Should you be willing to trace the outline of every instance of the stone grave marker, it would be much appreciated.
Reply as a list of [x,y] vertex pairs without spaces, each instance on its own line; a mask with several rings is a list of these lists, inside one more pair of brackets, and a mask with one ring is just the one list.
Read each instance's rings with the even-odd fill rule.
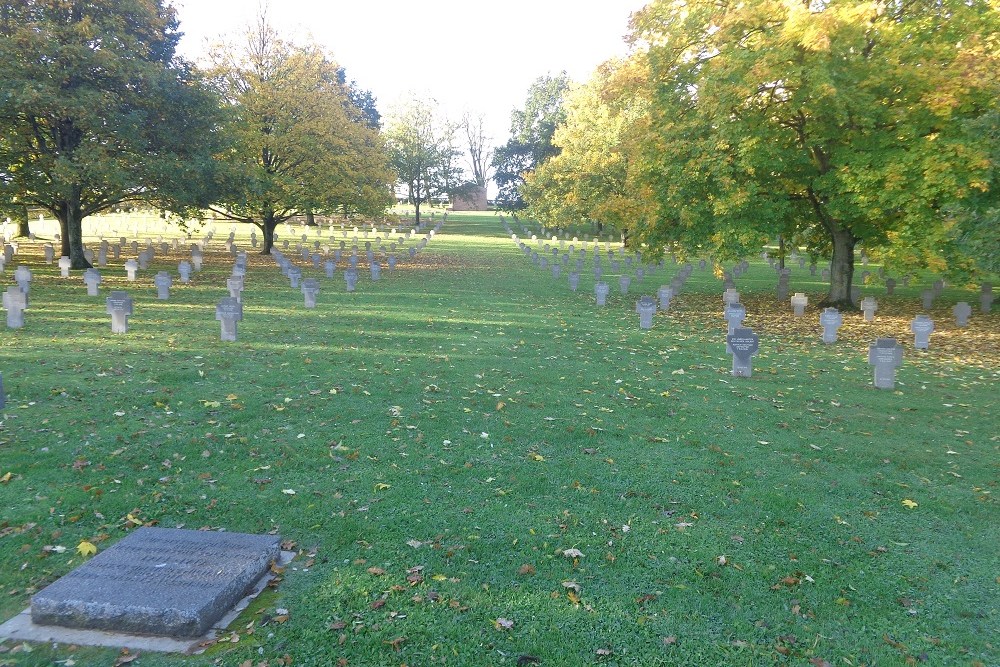
[[5,243],[3,247],[3,253],[4,263],[8,264],[12,262],[14,254],[14,246],[10,243]]
[[598,281],[595,285],[595,295],[597,306],[605,306],[607,298],[610,292],[610,287],[607,283]]
[[561,275],[562,265],[558,263],[553,263],[551,267],[551,272],[553,279],[558,279]]
[[358,278],[358,273],[356,268],[352,266],[343,272],[346,286],[346,291],[351,292],[355,291]]
[[739,303],[740,296],[738,291],[734,288],[726,289],[723,295],[724,308],[734,303]]
[[830,277],[830,270],[826,268],[824,268],[821,272],[821,279],[824,281],[829,281]]
[[70,257],[66,256],[62,256],[58,261],[58,265],[60,272],[61,277],[66,278],[70,276],[70,272],[72,261]]
[[980,291],[980,300],[981,312],[986,313],[990,313],[993,300],[992,283],[982,283]]
[[885,280],[886,292],[887,295],[893,295],[896,286],[896,282],[893,278],[889,278]]
[[819,318],[820,323],[823,329],[822,338],[823,343],[830,344],[837,342],[838,330],[843,325],[843,315],[835,308],[829,307],[824,309]]
[[879,338],[870,345],[868,362],[873,368],[874,376],[873,383],[876,388],[889,390],[894,389],[896,369],[902,364],[902,348],[894,338]]
[[148,250],[144,250],[138,254],[137,258],[138,264],[138,268],[142,270],[148,269],[151,259],[150,254]]
[[548,269],[548,261],[547,257],[543,256],[541,256],[538,261],[538,265],[541,270],[545,270]]
[[932,308],[935,294],[933,289],[922,290],[921,294],[922,304],[923,308],[928,310]]
[[9,286],[2,296],[2,305],[6,312],[7,327],[13,329],[23,328],[24,324],[24,310],[28,308],[27,296],[23,290],[19,287],[13,286]]
[[964,327],[968,325],[968,320],[972,313],[972,307],[966,302],[959,302],[953,307],[952,312],[956,319],[956,326]]
[[370,276],[372,281],[379,281],[381,277],[381,267],[379,263],[374,261],[370,261],[369,266]]
[[216,310],[216,318],[221,324],[221,331],[220,340],[227,342],[237,342],[237,323],[243,320],[243,310],[241,302],[237,299],[231,296],[222,298],[217,305]]
[[105,267],[107,264],[107,257],[108,247],[106,242],[102,242],[101,246],[99,247],[98,254],[97,262],[99,267]]
[[860,307],[864,314],[864,320],[870,322],[874,321],[874,314],[878,309],[876,300],[873,297],[869,296],[863,299],[860,304]]
[[244,289],[244,278],[241,276],[231,276],[227,278],[227,288],[231,298],[234,298],[237,302],[241,302],[241,294]]
[[54,246],[50,243],[45,243],[43,250],[46,264],[52,264],[54,257]]
[[917,349],[928,349],[930,335],[934,329],[933,322],[929,316],[925,314],[919,314],[911,322],[910,330],[914,335],[914,347]]
[[804,311],[808,304],[808,297],[803,293],[795,293],[790,300],[791,306],[795,317],[801,317],[804,315]]
[[943,292],[945,284],[943,280],[939,279],[932,284],[932,288],[936,297],[941,295]]
[[319,282],[311,278],[303,281],[301,289],[304,299],[304,303],[305,307],[311,309],[316,307],[316,297],[320,290]]
[[139,267],[138,263],[134,260],[130,259],[124,263],[124,267],[127,273],[127,280],[131,282],[136,280],[136,274]]
[[656,300],[650,296],[642,296],[637,302],[637,311],[639,315],[639,325],[641,329],[648,329],[652,328],[653,320],[655,314],[657,310]]
[[178,269],[180,281],[185,284],[189,283],[192,269],[191,265],[187,260],[183,260],[178,263]]
[[325,272],[326,278],[334,278],[335,274],[336,267],[336,263],[331,259],[326,261],[324,265]]
[[290,287],[293,289],[299,289],[300,283],[302,277],[302,273],[300,268],[294,266],[290,266],[288,270],[287,276],[290,282]]
[[33,596],[31,602],[31,618],[34,623],[72,628],[187,638],[201,637],[254,586],[280,557],[280,536],[141,527]]
[[752,358],[759,350],[759,336],[748,328],[738,327],[726,337],[727,350],[732,356],[732,376],[737,377],[752,377]]
[[568,273],[568,280],[571,291],[575,292],[578,290],[580,278],[580,272],[575,271]]
[[169,299],[169,292],[172,285],[172,277],[168,272],[160,271],[154,277],[154,284],[157,290],[157,298],[160,300],[165,300]]
[[858,286],[852,285],[850,289],[850,296],[852,304],[858,304],[861,299],[861,288]]
[[133,313],[133,300],[125,291],[112,291],[106,300],[106,312],[111,315],[111,333],[120,334],[128,333],[128,319]]
[[620,291],[623,295],[627,294],[631,281],[631,277],[627,275],[621,275],[619,278],[619,285]]
[[736,329],[741,327],[742,323],[746,317],[746,311],[744,306],[737,302],[727,306],[724,313],[724,317],[727,322],[727,335],[731,335]]
[[394,271],[396,267],[398,261],[396,256],[393,252],[387,256],[387,264],[390,271]]
[[98,270],[93,268],[88,268],[83,275],[83,282],[86,284],[88,296],[98,296],[98,288],[102,281],[102,278]]
[[659,301],[659,309],[666,311],[669,309],[670,303],[674,295],[674,289],[668,285],[661,285],[657,291],[657,297]]
[[18,265],[14,272],[14,279],[23,293],[27,296],[30,291],[30,287],[33,277],[31,270],[26,266],[22,265]]

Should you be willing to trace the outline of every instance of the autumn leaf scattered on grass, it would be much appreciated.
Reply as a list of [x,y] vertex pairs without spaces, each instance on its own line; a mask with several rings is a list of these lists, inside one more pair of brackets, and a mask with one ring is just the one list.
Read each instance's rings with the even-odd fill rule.
[[403,636],[387,641],[382,642],[392,647],[394,651],[399,652],[403,643],[407,641],[407,637]]
[[918,507],[918,503],[910,499],[903,499],[901,502],[902,505],[909,509],[913,509]]
[[514,621],[506,618],[501,617],[494,620],[494,625],[497,630],[507,631],[512,629],[514,625]]
[[521,575],[534,575],[536,572],[536,567],[530,564],[524,564],[519,568],[518,573]]
[[86,540],[82,540],[78,545],[76,549],[81,556],[91,556],[97,553],[97,547],[92,543]]
[[575,548],[571,548],[562,551],[563,557],[571,558],[575,559],[584,557],[584,554],[579,550]]

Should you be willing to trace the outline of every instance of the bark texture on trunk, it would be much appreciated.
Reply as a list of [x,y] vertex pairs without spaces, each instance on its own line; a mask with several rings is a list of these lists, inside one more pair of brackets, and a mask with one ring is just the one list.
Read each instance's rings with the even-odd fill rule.
[[830,286],[828,296],[821,306],[826,307],[835,307],[841,310],[858,310],[858,304],[852,302],[851,295],[851,289],[853,281],[854,261],[854,249],[858,240],[849,229],[835,223],[831,226],[830,230],[833,248],[833,253],[830,271]]
[[258,226],[261,230],[263,234],[263,241],[261,254],[265,255],[269,255],[274,245],[274,234],[277,224],[273,210],[264,210],[262,216],[262,223]]
[[68,256],[71,261],[71,270],[84,270],[92,267],[84,255],[82,224],[82,210],[80,202],[79,189],[74,187],[74,195],[69,199],[64,201],[57,214],[60,223],[61,235],[61,248],[62,256]]

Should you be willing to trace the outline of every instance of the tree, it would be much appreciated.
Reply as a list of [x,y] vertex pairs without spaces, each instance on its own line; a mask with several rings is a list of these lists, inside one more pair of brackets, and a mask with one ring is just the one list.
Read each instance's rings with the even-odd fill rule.
[[498,187],[497,205],[504,210],[513,211],[524,208],[525,204],[519,190],[526,175],[547,159],[558,153],[558,148],[551,143],[556,128],[564,119],[563,99],[570,86],[570,80],[565,71],[555,77],[545,76],[539,77],[529,88],[524,110],[515,109],[511,115],[510,138],[505,145],[496,149],[493,159],[495,172],[494,179]]
[[142,201],[177,211],[209,201],[217,103],[190,65],[173,55],[180,34],[173,8],[158,0],[21,0],[0,5],[0,194],[6,200],[44,208],[60,221],[62,254],[71,258],[73,269],[90,267],[83,252],[82,220],[88,216],[126,202]]
[[649,74],[644,60],[635,58],[627,61],[609,61],[597,69],[589,82],[573,87],[565,98],[565,121],[557,127],[551,143],[559,151],[526,176],[521,192],[528,205],[527,214],[550,226],[582,219],[596,219],[600,225],[610,223],[627,235],[632,222],[651,213],[651,198],[638,180],[633,155],[638,154],[637,142],[647,130],[645,121],[649,105],[648,98],[642,94]]
[[491,165],[494,151],[490,138],[486,134],[483,113],[474,116],[470,113],[465,113],[462,118],[461,127],[464,132],[468,148],[469,160],[469,168],[473,176],[474,183],[481,188],[486,188],[490,180]]
[[230,149],[218,157],[224,172],[224,194],[211,209],[224,217],[256,225],[263,233],[263,253],[268,254],[273,246],[275,227],[297,214],[342,212],[372,215],[382,214],[391,201],[392,174],[383,142],[364,114],[352,102],[342,71],[328,55],[314,45],[299,46],[280,38],[263,13],[247,31],[244,43],[225,45],[213,53],[212,78],[225,101],[228,114],[225,130],[233,142]]
[[427,102],[414,98],[394,108],[387,122],[386,137],[392,162],[400,180],[407,189],[408,199],[415,207],[416,219],[419,223],[421,204],[443,195],[452,196],[461,185],[461,169],[456,161],[460,154],[456,145],[456,126],[443,117],[436,116],[432,111],[433,101]]
[[946,241],[949,211],[974,212],[997,208],[996,165],[975,124],[996,105],[998,60],[996,41],[998,13],[988,0],[948,0],[901,3],[751,1],[737,4],[697,0],[683,4],[656,0],[633,17],[633,40],[648,45],[652,107],[650,136],[643,143],[643,171],[656,199],[657,213],[640,224],[641,237],[652,246],[707,244],[722,256],[746,254],[777,235],[811,242],[812,253],[832,253],[831,284],[826,304],[849,308],[856,245],[861,244],[869,251],[906,248],[909,259],[926,264],[929,258],[947,255],[937,243]]

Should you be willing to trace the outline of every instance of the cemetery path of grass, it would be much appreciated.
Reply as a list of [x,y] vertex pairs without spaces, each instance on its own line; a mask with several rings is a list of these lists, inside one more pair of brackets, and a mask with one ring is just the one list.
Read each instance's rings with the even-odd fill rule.
[[[593,306],[590,256],[577,294],[530,263],[493,216],[454,215],[417,259],[348,295],[340,275],[322,283],[318,309],[308,312],[269,259],[252,257],[238,343],[221,343],[212,314],[231,261],[219,246],[206,256],[207,268],[166,302],[156,301],[149,276],[178,258],[161,258],[138,287],[130,333],[111,337],[104,309],[50,269],[39,265],[24,329],[4,332],[0,361],[10,398],[0,432],[0,570],[2,618],[24,609],[32,593],[80,563],[74,547],[85,538],[104,550],[138,524],[279,533],[299,554],[280,582],[230,628],[230,634],[200,657],[143,655],[135,664],[265,664],[430,665],[642,665],[897,664],[998,665],[997,432],[996,315],[975,317],[967,335],[983,343],[982,357],[970,354],[966,334],[942,324],[928,354],[907,349],[896,392],[872,390],[866,353],[873,336],[902,331],[915,310],[915,289],[881,301],[883,318],[872,328],[847,317],[840,344],[819,346],[813,325],[791,319],[767,293],[770,269],[756,264],[739,284],[762,343],[752,378],[732,378],[724,348],[719,280],[699,269],[651,331],[639,331],[633,305],[638,293],[652,294],[678,270],[670,262],[603,309]],[[0,665],[113,664],[115,651],[65,646],[25,648],[6,642]],[[816,289],[807,272],[794,271],[792,282]]]

